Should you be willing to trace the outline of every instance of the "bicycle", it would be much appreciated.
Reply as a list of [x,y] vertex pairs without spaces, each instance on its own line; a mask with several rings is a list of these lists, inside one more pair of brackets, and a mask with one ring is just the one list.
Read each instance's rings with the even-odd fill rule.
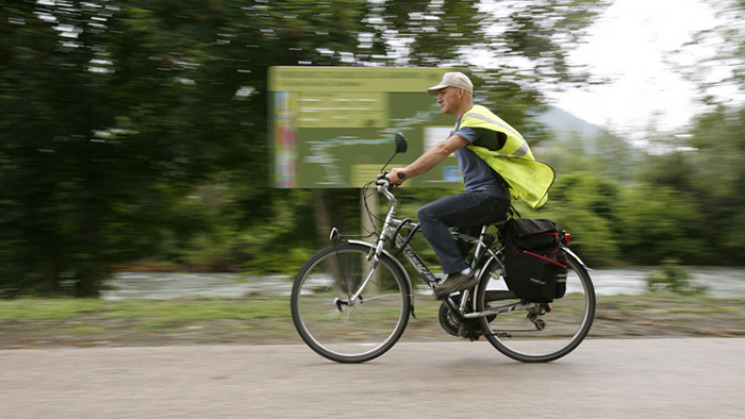
[[[391,349],[404,333],[410,317],[414,317],[414,289],[410,278],[400,259],[405,259],[431,289],[441,283],[409,243],[419,230],[419,225],[408,218],[397,218],[398,202],[383,171],[393,157],[384,166],[377,180],[368,184],[366,190],[372,186],[389,201],[390,207],[374,243],[343,235],[334,227],[330,235],[331,245],[313,255],[296,275],[291,294],[291,308],[294,325],[304,342],[319,355],[340,363],[360,363],[374,359]],[[449,334],[473,340],[483,336],[499,351],[510,358],[523,362],[549,362],[560,358],[575,350],[588,334],[593,322],[596,304],[595,291],[586,265],[566,245],[562,247],[567,255],[567,290],[565,296],[551,303],[534,303],[518,299],[506,287],[504,279],[503,248],[499,238],[499,224],[482,226],[479,238],[454,233],[455,238],[473,246],[471,268],[477,271],[478,284],[471,288],[451,294],[442,301],[438,315],[441,326]],[[406,151],[406,138],[397,133],[395,155]],[[488,231],[491,227],[497,227],[496,235]]]

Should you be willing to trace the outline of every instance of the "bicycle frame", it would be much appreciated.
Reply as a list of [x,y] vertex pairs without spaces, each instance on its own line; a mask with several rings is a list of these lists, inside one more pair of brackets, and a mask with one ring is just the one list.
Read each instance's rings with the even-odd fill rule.
[[[406,279],[412,301],[412,314],[414,305],[411,279],[406,271],[400,263],[397,256],[402,254],[429,287],[433,288],[441,282],[432,272],[426,264],[410,245],[410,241],[419,229],[419,224],[412,222],[409,218],[401,219],[397,218],[398,199],[389,191],[390,184],[386,182],[377,186],[377,190],[385,196],[391,204],[380,232],[374,245],[368,242],[360,241],[351,241],[371,247],[371,253],[368,257],[370,268],[360,287],[343,304],[355,304],[373,277],[382,255],[389,257],[397,263]],[[457,233],[453,233],[457,239],[475,246],[474,256],[471,263],[471,268],[477,270],[477,276],[482,268],[489,265],[493,259],[499,260],[500,249],[494,250],[490,246],[494,238],[489,236],[487,232],[489,225],[484,225],[478,238]],[[496,313],[514,310],[530,306],[527,304],[512,304],[500,307],[495,307],[483,312],[475,312],[475,301],[471,312],[466,313],[466,305],[469,300],[469,290],[465,290],[459,305],[449,298],[444,300],[457,316],[470,319],[492,315]],[[331,233],[331,241],[343,238],[335,227]],[[395,253],[391,254],[383,248],[388,241]],[[403,229],[409,232],[405,237],[400,234]]]
[[[382,255],[395,261],[406,279],[411,302],[412,314],[414,310],[414,299],[412,282],[408,274],[401,264],[397,256],[402,254],[429,287],[434,289],[440,282],[421,258],[410,245],[410,241],[419,229],[419,224],[412,222],[410,218],[401,219],[397,218],[398,199],[389,191],[390,185],[387,181],[377,186],[377,190],[387,198],[391,205],[386,215],[383,226],[374,245],[368,242],[360,241],[352,241],[371,247],[371,253],[368,257],[370,268],[362,284],[348,300],[338,303],[351,305],[355,304],[373,277]],[[459,305],[449,297],[442,301],[449,306],[453,313],[461,319],[473,319],[526,308],[530,311],[543,309],[540,304],[525,302],[514,303],[490,308],[480,312],[476,311],[476,302],[469,298],[472,291],[479,291],[475,288],[462,291]],[[475,246],[474,256],[471,262],[471,268],[477,271],[476,276],[480,276],[483,268],[491,265],[493,262],[502,264],[499,256],[503,249],[492,249],[491,244],[495,238],[487,235],[488,225],[484,225],[478,238],[457,233],[452,233],[457,239]],[[576,258],[582,266],[589,270],[583,262],[572,252],[564,246],[564,250]],[[332,241],[342,237],[334,227],[331,234]],[[392,254],[384,249],[386,241],[390,243],[395,253]],[[404,237],[400,234],[403,229],[410,232]],[[472,304],[471,310],[467,310],[467,305],[470,300]]]

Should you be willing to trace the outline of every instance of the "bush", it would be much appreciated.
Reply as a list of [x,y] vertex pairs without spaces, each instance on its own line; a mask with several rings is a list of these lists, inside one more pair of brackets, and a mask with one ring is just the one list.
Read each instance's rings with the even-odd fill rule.
[[687,268],[681,266],[677,260],[667,258],[659,268],[651,272],[647,279],[647,289],[653,292],[664,290],[679,294],[701,294],[707,291],[707,287],[703,286],[695,286],[690,283],[691,275]]

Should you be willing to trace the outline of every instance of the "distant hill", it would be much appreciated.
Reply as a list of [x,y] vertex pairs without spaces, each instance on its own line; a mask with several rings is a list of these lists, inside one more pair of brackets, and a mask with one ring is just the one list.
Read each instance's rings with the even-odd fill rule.
[[537,120],[549,130],[555,136],[555,140],[563,142],[571,142],[580,141],[582,144],[582,149],[589,154],[595,154],[599,152],[598,141],[600,138],[612,136],[607,130],[583,120],[568,112],[552,105],[547,111],[537,116]]
[[538,159],[549,164],[558,171],[567,173],[577,170],[600,171],[619,180],[629,180],[643,154],[631,147],[627,141],[600,127],[583,120],[558,107],[550,107],[547,111],[537,116],[537,121],[544,126],[550,135],[550,140],[542,142],[533,148]]

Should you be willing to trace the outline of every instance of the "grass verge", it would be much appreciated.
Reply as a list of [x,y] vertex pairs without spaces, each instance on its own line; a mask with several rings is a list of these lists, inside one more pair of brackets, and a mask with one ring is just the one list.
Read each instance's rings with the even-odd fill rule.
[[[194,344],[238,344],[300,343],[292,321],[288,298],[276,296],[253,296],[240,299],[199,299],[106,301],[86,299],[52,299],[30,298],[0,301],[0,349],[105,346],[140,346]],[[639,296],[625,296],[599,297],[596,318],[590,336],[612,338],[678,336],[745,336],[745,298],[719,298],[661,293],[652,293]],[[411,320],[403,338],[412,340],[455,339],[441,331],[437,318],[439,303],[428,297],[418,297],[416,303],[416,319]]]

